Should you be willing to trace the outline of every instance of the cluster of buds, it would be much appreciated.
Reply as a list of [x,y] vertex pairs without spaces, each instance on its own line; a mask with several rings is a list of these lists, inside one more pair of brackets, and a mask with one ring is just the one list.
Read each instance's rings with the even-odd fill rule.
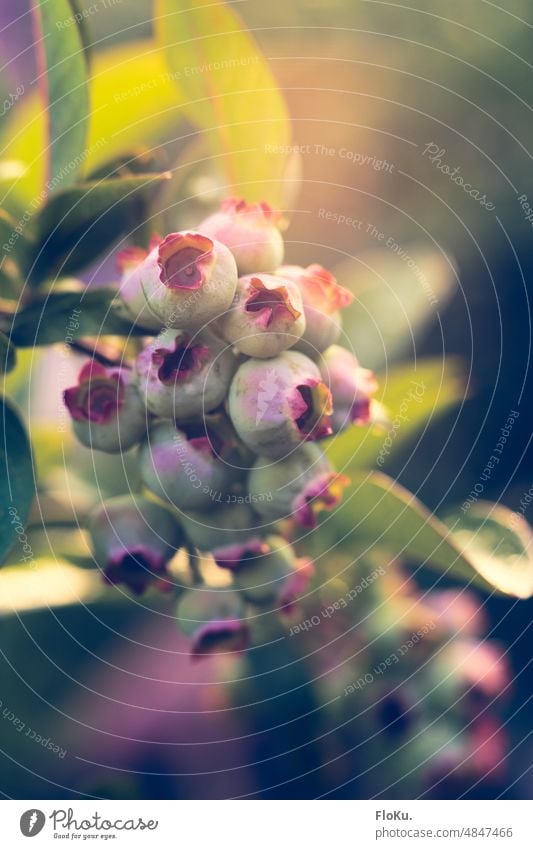
[[[349,426],[367,423],[376,382],[371,372],[361,368],[353,353],[337,345],[341,332],[341,311],[353,298],[323,267],[283,265],[284,247],[277,214],[265,203],[250,204],[231,198],[196,228],[154,239],[147,251],[131,247],[119,256],[122,278],[118,292],[120,307],[141,332],[136,359],[109,369],[92,360],[83,367],[77,384],[63,393],[77,437],[85,445],[108,453],[137,448],[142,491],[99,506],[90,523],[94,557],[107,582],[124,585],[137,594],[152,586],[167,590],[176,584],[170,561],[182,545],[188,549],[196,584],[179,593],[177,616],[182,631],[191,636],[194,656],[217,650],[239,650],[249,644],[253,607],[268,608],[289,617],[309,584],[313,569],[307,558],[298,557],[288,539],[298,525],[305,529],[316,528],[321,512],[335,508],[349,479],[333,470],[318,443]],[[204,582],[208,569],[225,570],[227,581],[217,588]]]

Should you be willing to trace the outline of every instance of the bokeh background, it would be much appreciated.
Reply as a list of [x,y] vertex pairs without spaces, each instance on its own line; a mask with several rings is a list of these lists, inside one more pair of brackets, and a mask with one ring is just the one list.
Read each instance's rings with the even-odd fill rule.
[[[286,186],[287,250],[291,262],[357,269],[362,292],[383,280],[386,296],[366,301],[367,313],[347,326],[360,359],[385,377],[397,358],[412,364],[425,357],[460,362],[464,381],[461,399],[394,455],[386,470],[439,513],[463,502],[476,484],[511,410],[521,409],[500,462],[484,486],[483,496],[517,510],[532,484],[530,411],[531,284],[533,231],[519,200],[525,194],[533,205],[533,176],[531,146],[532,10],[527,0],[452,2],[413,0],[408,4],[375,0],[295,0],[291,3],[244,0],[233,5],[254,34],[287,100],[299,155]],[[360,776],[358,755],[343,730],[329,737],[329,748],[317,744],[316,707],[303,665],[291,659],[274,676],[266,658],[256,657],[256,692],[232,705],[232,687],[217,682],[247,679],[236,660],[192,666],[168,610],[152,600],[132,606],[92,594],[78,575],[85,605],[66,603],[42,609],[24,596],[15,613],[9,600],[21,590],[15,575],[0,580],[0,698],[26,727],[54,740],[66,754],[58,758],[4,720],[0,725],[0,792],[15,798],[96,796],[161,798],[178,797],[373,795],[387,787],[386,764]],[[504,710],[509,755],[505,773],[485,782],[441,785],[436,795],[531,797],[532,603],[480,595],[491,636],[506,648],[513,680]],[[1,98],[22,84],[28,97],[36,72],[25,4],[5,0],[0,14]],[[116,0],[87,15],[94,55],[151,35],[151,5],[143,0]],[[434,290],[420,298],[415,334],[383,335],[389,316],[399,310],[393,287],[414,278],[405,258],[413,259]],[[198,212],[213,183],[208,164],[176,185],[188,201],[171,210],[176,227]],[[33,417],[44,424],[57,413],[57,400],[50,399],[45,380],[50,361],[32,361]],[[169,163],[191,154],[170,123],[156,130],[157,154]],[[440,163],[456,169],[486,200],[485,206],[462,190],[429,156],[437,150]],[[113,258],[85,273],[90,286],[109,281]],[[386,797],[412,793],[409,784],[384,792]],[[342,770],[323,766],[339,756]],[[283,723],[286,733],[263,730]],[[453,281],[441,286],[439,274]]]

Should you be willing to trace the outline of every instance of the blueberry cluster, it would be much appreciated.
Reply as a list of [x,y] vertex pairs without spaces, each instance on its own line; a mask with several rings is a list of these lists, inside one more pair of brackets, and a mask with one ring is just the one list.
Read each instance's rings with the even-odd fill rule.
[[134,247],[120,254],[122,277],[118,297],[122,311],[144,335],[136,359],[111,368],[91,359],[81,370],[77,384],[63,393],[76,436],[86,446],[105,452],[123,452],[136,446],[143,491],[103,503],[93,513],[90,527],[94,556],[107,582],[124,584],[137,594],[152,586],[173,588],[168,564],[179,547],[187,546],[191,557],[209,553],[219,567],[232,571],[232,589],[194,588],[180,594],[177,617],[184,631],[192,635],[195,654],[223,647],[241,648],[249,642],[245,605],[274,605],[281,613],[289,611],[309,581],[312,569],[308,560],[297,557],[287,538],[295,525],[315,528],[319,511],[334,508],[348,479],[333,470],[317,443],[349,426],[368,422],[375,380],[350,351],[337,345],[341,330],[340,312],[353,298],[324,267],[283,265],[284,247],[278,216],[266,203],[247,204],[241,199],[229,199],[194,230],[178,232],[154,240],[147,252]]

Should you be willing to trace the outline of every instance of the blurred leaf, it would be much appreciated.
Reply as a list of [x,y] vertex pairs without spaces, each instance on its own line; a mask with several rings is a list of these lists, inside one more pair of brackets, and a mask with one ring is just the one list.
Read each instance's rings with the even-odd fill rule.
[[514,512],[505,507],[481,501],[471,505],[467,512],[459,516],[447,517],[446,522],[453,530],[453,537],[462,548],[479,573],[501,592],[527,599],[533,595],[533,537],[531,528],[522,515]]
[[134,176],[83,183],[55,195],[40,211],[37,223],[39,245],[36,249],[34,264],[30,270],[32,280],[38,282],[47,277],[53,277],[55,273],[70,274],[95,260],[101,252],[110,247],[124,231],[130,230],[143,220],[143,210],[139,206],[139,202],[149,190],[170,177],[167,171],[161,174],[139,174]]
[[[0,400],[0,421],[1,425],[0,450],[0,563],[4,561],[6,555],[14,545],[20,532],[20,524],[25,525],[34,495],[34,476],[30,446],[26,431],[15,408],[5,398]],[[29,554],[21,549],[18,559]]]
[[[47,345],[65,341],[68,335],[74,339],[86,336],[119,335],[142,334],[142,329],[134,327],[131,322],[122,318],[119,308],[114,305],[116,293],[114,289],[97,289],[78,292],[65,292],[48,294],[36,299],[17,314],[13,322],[12,337],[15,344],[25,347],[37,345]],[[76,314],[72,320],[73,310],[81,311]]]
[[18,298],[24,282],[24,269],[30,250],[30,244],[23,231],[20,222],[11,216],[6,210],[0,209],[0,244],[1,248],[0,275],[0,294],[4,297]]
[[[510,567],[517,570],[513,573],[501,558],[495,564],[489,548],[479,545],[452,531],[426,509],[416,497],[387,476],[377,472],[355,473],[343,502],[333,515],[321,527],[320,533],[331,539],[331,544],[348,545],[363,552],[376,547],[386,550],[392,557],[412,561],[453,578],[475,583],[484,588],[494,588],[500,592],[523,598],[533,595],[533,565],[530,556],[526,562],[520,554],[520,564]],[[510,572],[503,577],[504,567]]]
[[[92,74],[89,82],[91,110],[89,133],[81,171],[86,173],[130,149],[133,137],[137,146],[159,144],[176,135],[172,129],[181,115],[181,96],[176,81],[172,80],[162,54],[151,40],[129,42],[96,52],[92,64]],[[29,94],[13,107],[3,128],[0,140],[5,157],[16,161],[25,167],[15,183],[17,204],[41,203],[46,169],[46,117],[36,96]]]
[[84,569],[68,564],[63,557],[48,557],[35,558],[35,567],[31,570],[7,564],[0,575],[0,614],[6,614],[44,608],[52,608],[72,604],[88,603],[96,600],[105,595],[107,589],[98,571]]
[[4,374],[10,371],[14,368],[16,361],[16,350],[4,333],[0,332],[0,374]]
[[461,366],[458,360],[447,358],[446,360],[438,359],[418,360],[415,367],[409,364],[401,364],[393,368],[380,378],[380,388],[377,394],[387,410],[390,421],[387,426],[352,426],[325,444],[325,450],[335,468],[348,474],[353,470],[385,465],[389,457],[435,419],[464,398],[464,386],[461,376]]
[[43,106],[47,116],[48,138],[46,147],[49,161],[47,171],[48,180],[46,187],[50,193],[59,186],[67,186],[74,183],[85,153],[89,110],[89,97],[87,81],[87,68],[80,31],[77,25],[57,26],[63,22],[72,20],[73,10],[68,0],[32,0],[32,10],[36,26],[36,47],[39,81],[44,101]]
[[291,137],[289,117],[284,99],[259,47],[234,10],[224,3],[211,0],[198,0],[187,8],[177,7],[173,0],[156,0],[154,22],[159,43],[165,47],[168,66],[187,99],[183,106],[184,111],[204,132],[209,139],[215,156],[220,154],[228,186],[226,193],[244,194],[248,200],[266,200],[277,207],[282,206],[283,178],[287,161],[286,149]]
[[80,1],[81,0],[68,0],[71,10],[76,22],[84,52],[84,57],[87,68],[89,71],[92,53],[91,35],[87,16],[83,14],[84,7]]
[[415,354],[415,334],[432,322],[449,299],[457,283],[457,276],[451,259],[426,247],[412,246],[401,254],[385,249],[367,251],[336,268],[335,273],[341,283],[351,289],[356,295],[353,304],[343,312],[343,328],[364,367],[376,370],[383,369],[390,360],[408,352]]

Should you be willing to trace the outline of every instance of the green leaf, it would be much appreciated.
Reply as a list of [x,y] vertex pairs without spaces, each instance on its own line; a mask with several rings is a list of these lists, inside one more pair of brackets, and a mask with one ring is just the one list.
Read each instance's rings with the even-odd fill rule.
[[16,350],[8,338],[4,333],[0,332],[0,374],[4,374],[7,373],[13,369],[16,363]]
[[348,474],[354,470],[376,466],[383,467],[399,448],[412,439],[435,419],[460,401],[465,395],[460,362],[450,357],[445,360],[437,359],[418,360],[415,365],[401,364],[391,369],[379,379],[380,387],[377,395],[387,411],[389,422],[383,425],[353,426],[324,444],[325,450],[335,468]]
[[147,332],[133,326],[131,322],[123,318],[119,307],[114,302],[116,292],[112,289],[98,289],[93,291],[51,293],[38,298],[15,316],[12,328],[12,338],[16,345],[23,347],[61,343],[67,343],[72,339],[88,336],[120,335],[124,336],[139,335]]
[[24,540],[19,537],[22,532],[20,527],[25,525],[34,495],[34,475],[30,445],[25,429],[16,410],[6,399],[2,397],[0,404],[0,563],[4,561],[6,555],[18,540],[21,547],[19,556],[14,559],[31,556],[31,553],[23,549]]
[[0,209],[0,294],[5,297],[18,297],[24,284],[24,272],[31,249],[30,243],[24,231],[24,224],[11,216],[6,210]]
[[[511,557],[519,558],[506,563],[502,548],[501,556],[496,557],[494,547],[454,532],[426,509],[416,497],[387,476],[377,472],[355,473],[343,502],[333,515],[321,526],[320,535],[331,544],[348,546],[362,554],[374,548],[385,549],[391,557],[414,562],[442,573],[451,578],[456,578],[521,598],[533,596],[533,564],[530,556],[525,558],[525,538],[521,540],[521,549],[516,546]],[[532,536],[528,528],[529,545]]]
[[68,0],[32,0],[32,8],[35,24],[36,46],[40,85],[44,94],[48,120],[48,177],[46,185],[47,191],[52,192],[75,182],[77,174],[85,156],[89,107],[86,61],[80,31],[73,18],[73,10]]
[[338,279],[355,293],[356,299],[343,313],[343,327],[361,362],[366,367],[378,370],[402,354],[415,351],[414,335],[434,321],[449,299],[457,284],[457,278],[453,263],[450,258],[427,247],[398,245],[398,252],[391,248],[365,252],[334,270]]
[[39,214],[37,224],[38,242],[31,274],[32,282],[37,283],[59,272],[64,275],[73,273],[96,259],[100,253],[109,248],[123,232],[130,231],[145,219],[144,203],[147,193],[170,176],[168,172],[156,174],[140,174],[128,177],[86,182],[56,194],[43,208]]
[[481,501],[470,505],[469,509],[460,516],[448,517],[445,522],[453,529],[453,536],[480,574],[491,584],[501,592],[527,599],[533,595],[533,538],[531,529],[522,514],[514,512],[503,506]]
[[227,192],[246,196],[247,200],[267,200],[275,206],[281,206],[283,194],[283,179],[288,159],[287,147],[290,143],[290,124],[284,99],[259,47],[234,10],[224,3],[211,0],[198,0],[194,3],[176,6],[175,0],[156,0],[154,20],[158,41],[165,48],[168,66],[185,97],[184,110],[194,123],[201,127],[212,147],[215,156],[220,156],[227,183]]
[[[117,45],[95,52],[92,63],[92,75],[89,82],[92,111],[85,157],[80,172],[82,176],[131,148],[132,142],[137,146],[153,147],[176,137],[176,122],[181,116],[181,95],[176,81],[171,78],[162,53],[151,39]],[[29,91],[10,111],[2,128],[1,145],[4,157],[16,163],[18,173],[11,194],[15,195],[21,210],[38,207],[42,202],[45,181],[47,139],[46,116],[36,95]]]
[[68,0],[80,37],[84,52],[84,57],[87,69],[89,71],[92,54],[92,45],[91,34],[87,15],[83,15],[84,5],[78,0]]

